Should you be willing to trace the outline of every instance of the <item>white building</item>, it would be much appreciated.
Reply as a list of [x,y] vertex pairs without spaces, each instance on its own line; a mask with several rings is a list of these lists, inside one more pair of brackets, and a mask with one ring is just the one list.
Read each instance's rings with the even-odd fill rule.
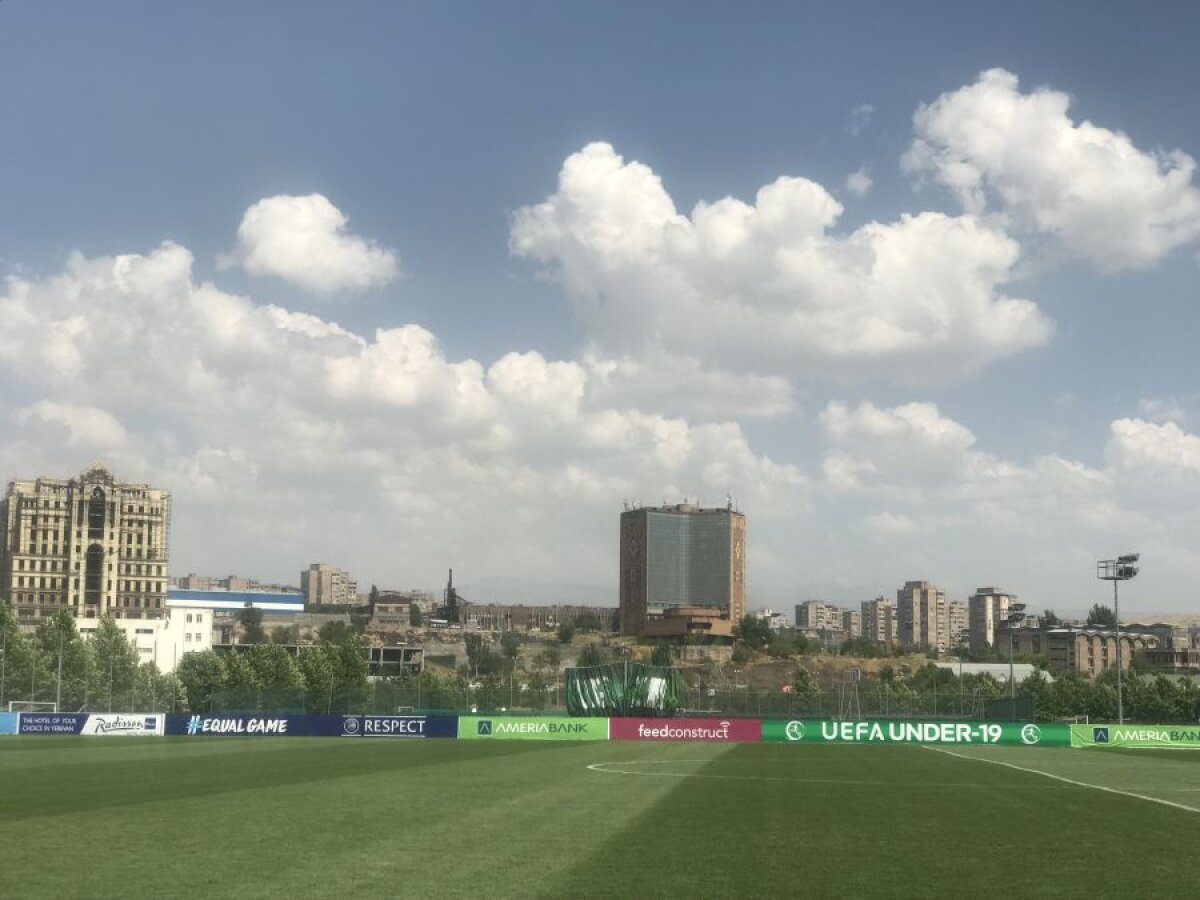
[[776,612],[769,608],[752,613],[756,617],[765,620],[772,631],[776,631],[789,628],[790,624],[785,614]]
[[[166,617],[158,619],[114,619],[115,623],[137,651],[139,662],[154,662],[160,673],[172,672],[186,653],[211,649],[213,617],[212,610],[201,606],[178,605],[168,602]],[[94,616],[77,619],[77,627],[82,637],[89,639],[96,633],[100,620]]]

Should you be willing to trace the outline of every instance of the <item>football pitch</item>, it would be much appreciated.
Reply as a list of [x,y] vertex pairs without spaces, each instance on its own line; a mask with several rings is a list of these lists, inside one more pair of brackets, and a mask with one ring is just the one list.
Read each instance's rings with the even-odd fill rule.
[[745,745],[217,738],[0,738],[0,892],[10,897],[355,896],[587,897],[702,896],[1195,896],[1200,870],[1200,752],[984,747],[937,750],[911,746]]

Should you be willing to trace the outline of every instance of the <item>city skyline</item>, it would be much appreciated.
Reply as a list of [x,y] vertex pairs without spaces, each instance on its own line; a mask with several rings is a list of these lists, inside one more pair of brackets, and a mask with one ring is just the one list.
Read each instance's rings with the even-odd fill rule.
[[467,585],[512,584],[513,596],[561,584],[604,606],[618,598],[618,517],[624,500],[722,506],[730,493],[747,519],[746,606],[782,606],[817,597],[850,607],[920,578],[963,600],[980,585],[1004,585],[1031,607],[1078,615],[1112,593],[1095,578],[1095,560],[1140,551],[1143,572],[1121,590],[1122,617],[1200,612],[1200,389],[1190,363],[1200,320],[1200,192],[1195,179],[1198,10],[1167,3],[1151,21],[1133,4],[1012,4],[1003,20],[947,3],[818,10],[766,3],[751,14],[714,5],[392,7],[293,5],[286,21],[254,9],[168,9],[0,4],[0,117],[12,124],[0,155],[0,317],[0,481],[79,473],[98,460],[123,479],[172,492],[172,572],[238,572],[286,583],[313,560],[328,560],[366,584],[436,587],[453,566]]

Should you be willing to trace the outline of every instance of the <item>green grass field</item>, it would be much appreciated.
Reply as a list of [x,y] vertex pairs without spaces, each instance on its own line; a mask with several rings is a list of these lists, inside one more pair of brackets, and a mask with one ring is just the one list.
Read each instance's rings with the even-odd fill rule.
[[[1200,753],[983,747],[944,752],[909,746],[738,745],[197,738],[128,739],[0,738],[0,895],[16,897],[350,896],[595,897],[698,896],[1196,896],[1200,877]],[[1130,794],[1110,793],[995,764],[1008,763]]]

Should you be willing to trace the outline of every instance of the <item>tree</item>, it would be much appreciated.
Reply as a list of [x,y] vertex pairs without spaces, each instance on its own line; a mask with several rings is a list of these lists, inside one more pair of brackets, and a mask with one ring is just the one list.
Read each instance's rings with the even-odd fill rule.
[[176,668],[176,675],[181,685],[186,698],[186,708],[194,712],[209,711],[213,709],[214,699],[219,700],[225,681],[225,668],[220,656],[212,650],[186,653]]
[[261,644],[255,646],[244,655],[257,676],[261,691],[260,708],[271,710],[291,709],[304,706],[304,677],[294,657],[281,646],[273,644]]
[[561,624],[557,630],[557,637],[561,645],[571,643],[575,633],[575,628],[574,624],[568,621]]
[[320,650],[329,656],[333,678],[333,711],[348,712],[361,708],[365,702],[369,689],[368,680],[369,668],[362,639],[355,635],[339,643],[323,645]]
[[576,617],[574,621],[576,630],[591,632],[599,631],[601,627],[601,622],[599,616],[594,612],[586,612]]
[[810,704],[819,693],[819,686],[816,680],[808,670],[802,667],[798,667],[793,674],[792,685],[793,702],[799,704]]
[[501,652],[506,662],[506,668],[510,671],[516,668],[516,664],[520,654],[520,641],[517,635],[512,632],[505,632],[501,637],[500,641],[501,647]]
[[585,644],[580,653],[577,660],[577,665],[580,667],[598,666],[602,664],[602,659],[599,648],[596,644],[590,642]]
[[318,629],[318,640],[324,644],[338,644],[357,637],[355,630],[345,622],[336,620],[327,622]]
[[1047,627],[1057,627],[1062,625],[1062,620],[1050,609],[1045,609],[1041,617],[1042,624]]
[[263,624],[263,611],[255,607],[248,601],[242,610],[236,614],[242,635],[242,643],[251,644],[257,644],[266,643],[268,639]]
[[472,632],[464,635],[465,650],[468,661],[468,665],[472,674],[476,676],[479,674],[479,663],[483,655],[485,639],[481,634]]
[[257,710],[260,706],[260,696],[261,682],[256,671],[245,654],[231,650],[224,659],[225,680],[223,686],[223,708],[230,710]]
[[374,611],[375,607],[379,600],[379,591],[376,585],[373,584],[370,590],[368,600],[369,605],[372,611]]
[[89,641],[89,647],[93,661],[89,703],[94,707],[102,706],[109,711],[125,707],[128,711],[132,704],[132,697],[139,661],[137,652],[115,621],[107,615],[100,619],[96,631]]
[[561,653],[558,647],[551,645],[536,655],[534,659],[534,664],[540,669],[548,670],[552,672],[557,673],[561,666]]
[[790,657],[795,651],[795,646],[794,642],[781,635],[773,635],[770,640],[766,648],[769,656],[778,659],[785,659]]
[[419,605],[411,602],[409,614],[411,627],[420,627],[422,624],[422,614]]
[[1096,627],[1111,628],[1117,626],[1117,618],[1113,609],[1105,605],[1097,603],[1092,606],[1087,618],[1087,625]]
[[866,638],[858,637],[848,639],[841,644],[838,651],[840,655],[873,658],[882,656],[882,648],[879,642]]
[[539,672],[535,672],[529,677],[526,693],[526,701],[529,706],[536,710],[544,709],[547,703],[547,690],[548,686],[545,677]]
[[[81,709],[87,704],[92,661],[89,649],[79,636],[73,615],[65,609],[60,609],[48,620],[43,621],[37,630],[32,649],[37,670],[36,679],[45,690],[40,694],[44,699],[60,701],[60,709]],[[119,628],[116,633],[124,640]]]
[[300,654],[299,665],[304,678],[306,707],[309,713],[324,713],[332,711],[336,676],[333,656],[326,652],[328,644],[304,649]]
[[665,641],[661,641],[656,644],[652,651],[650,661],[651,665],[666,667],[671,667],[674,663],[671,645]]
[[746,615],[734,629],[734,636],[745,642],[751,649],[764,649],[771,641],[771,630],[767,620],[756,616]]
[[178,679],[172,674],[159,673],[155,664],[149,661],[139,666],[135,675],[131,708],[136,711],[167,712],[187,708],[186,696]]
[[26,698],[32,683],[36,688],[37,650],[20,632],[16,616],[9,607],[0,602],[0,709],[6,709],[9,700]]
[[283,644],[295,644],[299,642],[299,626],[295,624],[288,626],[277,626],[270,631],[270,642],[273,644],[285,645]]

